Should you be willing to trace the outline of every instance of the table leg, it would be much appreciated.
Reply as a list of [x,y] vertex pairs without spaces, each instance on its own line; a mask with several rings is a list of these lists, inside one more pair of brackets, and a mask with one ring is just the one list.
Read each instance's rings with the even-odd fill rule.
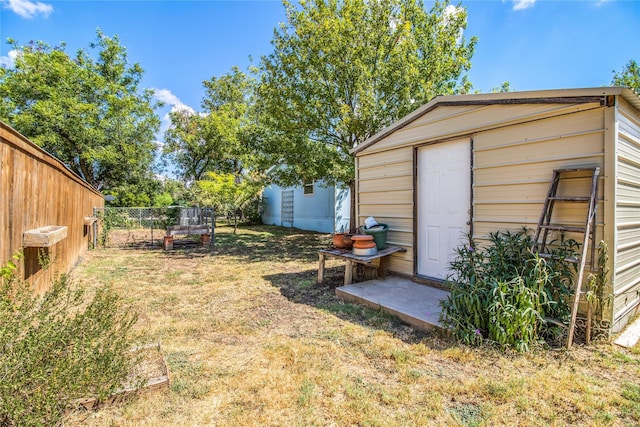
[[352,283],[353,271],[353,262],[349,260],[346,260],[345,272],[344,281],[344,285],[348,285]]
[[318,283],[322,283],[324,279],[325,259],[325,258],[324,254],[320,253],[319,252],[319,257],[318,276]]
[[388,273],[389,260],[389,256],[385,256],[380,259],[380,263],[378,267],[378,271],[380,278],[381,278],[385,277]]

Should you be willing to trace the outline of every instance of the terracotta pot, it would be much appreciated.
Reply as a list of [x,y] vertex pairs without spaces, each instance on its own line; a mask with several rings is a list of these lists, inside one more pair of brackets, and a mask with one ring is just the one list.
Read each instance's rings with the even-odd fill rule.
[[353,247],[353,243],[352,236],[351,234],[344,234],[343,237],[343,241],[345,249],[350,249]]
[[344,233],[335,233],[333,236],[333,244],[336,248],[343,249],[345,248],[345,244],[343,239]]
[[375,248],[376,246],[375,242],[373,241],[368,241],[358,240],[354,242],[353,247],[357,249],[364,249]]
[[373,241],[374,239],[375,238],[371,235],[354,235],[350,238],[355,242],[356,241]]

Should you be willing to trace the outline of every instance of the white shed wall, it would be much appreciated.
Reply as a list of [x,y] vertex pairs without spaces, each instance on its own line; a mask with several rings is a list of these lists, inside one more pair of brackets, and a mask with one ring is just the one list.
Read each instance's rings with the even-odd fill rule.
[[615,250],[614,285],[614,332],[626,323],[626,319],[635,314],[640,298],[640,114],[623,100],[618,99],[617,147],[616,206],[616,221],[617,243]]
[[[337,230],[343,229],[348,230],[350,218],[350,189],[331,186],[324,186],[317,181],[314,185],[314,193],[305,195],[302,187],[291,187],[283,188],[274,184],[264,189],[263,196],[265,201],[262,219],[265,224],[294,227],[304,230],[332,233]],[[282,216],[282,193],[289,190],[293,190],[293,224],[284,224]]]

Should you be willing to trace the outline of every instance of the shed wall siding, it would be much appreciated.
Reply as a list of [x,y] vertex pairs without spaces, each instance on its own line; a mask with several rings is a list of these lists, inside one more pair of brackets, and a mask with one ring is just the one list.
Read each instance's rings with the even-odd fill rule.
[[[599,165],[603,169],[604,143],[604,107],[478,133],[474,137],[474,182],[473,186],[474,238],[482,240],[490,231],[502,229],[536,228],[554,169],[566,167],[589,166]],[[563,223],[583,225],[585,220],[585,204],[557,204],[554,210],[554,218]],[[564,182],[559,189],[559,195],[589,195],[590,179],[572,179]],[[597,239],[602,239],[603,227],[602,206],[604,198],[600,191],[597,224]],[[582,241],[582,235],[570,235],[577,240]]]
[[[408,252],[392,257],[390,268],[393,272],[414,275],[414,199],[414,148],[439,139],[443,141],[465,134],[473,136],[474,164],[473,187],[473,232],[475,238],[482,239],[491,231],[503,229],[535,228],[541,212],[553,169],[570,166],[603,165],[604,108],[595,103],[577,105],[543,104],[439,107],[357,154],[358,181],[357,222],[361,225],[366,217],[371,216],[390,225],[389,243],[405,247]],[[584,222],[584,208],[575,206],[556,208],[555,215],[562,215],[563,219],[580,223]],[[589,180],[574,180],[564,191],[579,194],[589,188]],[[602,236],[602,212],[600,208],[597,235]],[[600,194],[599,205],[604,197]]]
[[44,271],[38,267],[38,250],[34,248],[24,248],[24,273],[41,291],[48,283],[48,279],[56,272],[69,272],[89,246],[91,234],[84,225],[84,217],[92,216],[94,207],[102,207],[104,203],[102,196],[85,182],[71,172],[59,161],[41,150],[21,135],[1,122],[0,124],[0,263],[4,264],[14,252],[23,250],[23,232],[48,225],[68,226],[67,237],[45,251],[54,262],[50,271]]
[[404,247],[408,252],[392,254],[389,266],[390,270],[407,275],[413,275],[413,172],[413,148],[409,146],[389,152],[379,152],[364,156],[357,157],[358,178],[357,183],[357,225],[363,224],[365,219],[370,216],[375,217],[378,222],[388,224],[390,229],[387,238],[389,244]]
[[623,100],[618,99],[618,130],[616,159],[618,170],[616,178],[616,220],[617,243],[615,256],[614,279],[614,325],[621,324],[623,319],[633,314],[632,310],[640,301],[640,114]]
[[496,128],[527,121],[537,120],[599,107],[599,103],[588,103],[586,104],[534,104],[512,105],[485,105],[443,106],[431,111],[381,140],[367,149],[363,150],[362,154],[388,150],[401,147],[418,145],[426,142],[466,135],[483,130]]

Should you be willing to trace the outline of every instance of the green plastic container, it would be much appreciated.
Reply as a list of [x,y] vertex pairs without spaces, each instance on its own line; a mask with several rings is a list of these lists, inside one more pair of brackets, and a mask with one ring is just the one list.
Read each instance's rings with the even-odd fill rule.
[[370,229],[363,227],[363,232],[368,235],[372,235],[374,237],[374,241],[378,250],[383,250],[386,246],[387,240],[388,224],[379,223]]

